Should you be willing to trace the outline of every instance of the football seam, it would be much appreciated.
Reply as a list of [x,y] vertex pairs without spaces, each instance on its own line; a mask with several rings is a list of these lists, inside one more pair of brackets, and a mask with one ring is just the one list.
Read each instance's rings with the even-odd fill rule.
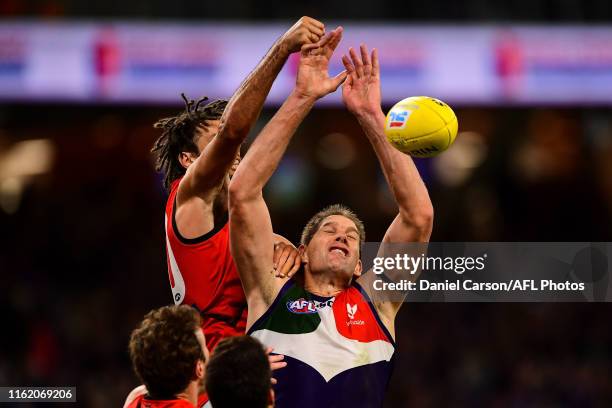
[[[443,117],[435,110],[431,108],[427,105],[424,104],[419,106],[423,106],[438,116],[446,126],[447,125],[451,122],[449,122],[447,123]],[[455,116],[456,119],[456,115],[453,116]],[[454,112],[452,113],[454,114]],[[452,109],[451,110],[452,112]]]

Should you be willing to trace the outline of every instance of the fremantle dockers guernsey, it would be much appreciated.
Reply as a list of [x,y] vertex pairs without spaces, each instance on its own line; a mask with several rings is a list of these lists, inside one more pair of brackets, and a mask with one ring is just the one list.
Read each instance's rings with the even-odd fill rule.
[[187,239],[181,236],[176,225],[175,217],[176,209],[176,196],[180,179],[172,182],[166,208],[165,229],[169,279],[175,304],[186,304],[196,307],[202,314],[202,326],[206,339],[207,347],[212,351],[218,342],[225,337],[245,334],[247,311],[246,300],[237,271],[236,266],[230,253],[229,242],[229,225],[226,218],[210,232],[199,238]]
[[308,292],[292,280],[288,280],[267,312],[248,330],[250,335],[260,340],[263,344],[274,348],[274,352],[285,355],[286,367],[273,373],[278,382],[275,389],[277,407],[351,407],[381,407],[392,369],[395,345],[391,336],[380,320],[375,308],[362,288],[356,283],[334,297],[321,297]]

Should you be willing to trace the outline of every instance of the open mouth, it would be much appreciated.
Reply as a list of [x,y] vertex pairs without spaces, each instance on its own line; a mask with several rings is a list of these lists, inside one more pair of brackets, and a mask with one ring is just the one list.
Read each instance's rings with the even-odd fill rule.
[[342,246],[335,245],[330,247],[329,252],[334,252],[339,254],[345,257],[347,256],[349,252],[346,248]]

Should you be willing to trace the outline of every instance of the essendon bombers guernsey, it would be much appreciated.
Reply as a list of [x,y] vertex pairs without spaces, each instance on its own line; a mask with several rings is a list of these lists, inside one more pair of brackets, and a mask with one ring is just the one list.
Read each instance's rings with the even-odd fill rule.
[[180,179],[172,183],[166,207],[165,227],[166,233],[166,245],[169,279],[175,304],[187,304],[195,307],[200,311],[203,321],[203,329],[208,347],[211,351],[222,338],[245,334],[247,306],[245,297],[233,258],[230,253],[229,236],[229,224],[226,218],[210,232],[199,238],[187,239],[181,236],[176,225],[175,217],[176,209],[176,196]]
[[287,366],[281,370],[275,371],[273,376],[279,381],[275,387],[276,404],[277,408],[348,407],[353,408],[362,407],[366,408],[380,407],[391,375],[394,359],[395,343],[363,289],[356,282],[335,297],[320,297],[305,290],[292,279],[287,281],[273,303],[249,330],[248,334],[260,340],[264,345],[274,348],[274,352],[284,355]]

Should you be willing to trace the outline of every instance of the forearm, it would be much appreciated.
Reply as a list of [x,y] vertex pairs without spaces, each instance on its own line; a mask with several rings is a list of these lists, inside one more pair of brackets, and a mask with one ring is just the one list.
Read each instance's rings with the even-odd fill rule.
[[212,199],[233,162],[252,125],[256,121],[266,97],[274,80],[287,58],[288,52],[283,49],[281,42],[277,41],[258,65],[244,81],[229,102],[222,116],[218,136],[207,147],[203,155],[199,157],[192,169],[188,173],[187,178],[191,180],[191,189],[195,194]]
[[257,119],[267,96],[273,83],[283,66],[289,56],[289,52],[282,44],[280,40],[277,40],[257,66],[242,83],[230,100],[221,119],[221,135],[229,138],[238,139],[240,144],[246,137],[252,126]]
[[413,161],[409,156],[398,151],[389,144],[384,133],[385,117],[382,111],[358,116],[358,120],[373,148],[381,165],[384,174],[391,191],[399,207],[401,217],[403,221],[419,225],[431,222],[433,210],[427,189]]
[[314,104],[314,99],[305,97],[293,92],[254,141],[234,176],[230,185],[230,195],[239,199],[246,199],[258,196],[276,169],[295,131]]

